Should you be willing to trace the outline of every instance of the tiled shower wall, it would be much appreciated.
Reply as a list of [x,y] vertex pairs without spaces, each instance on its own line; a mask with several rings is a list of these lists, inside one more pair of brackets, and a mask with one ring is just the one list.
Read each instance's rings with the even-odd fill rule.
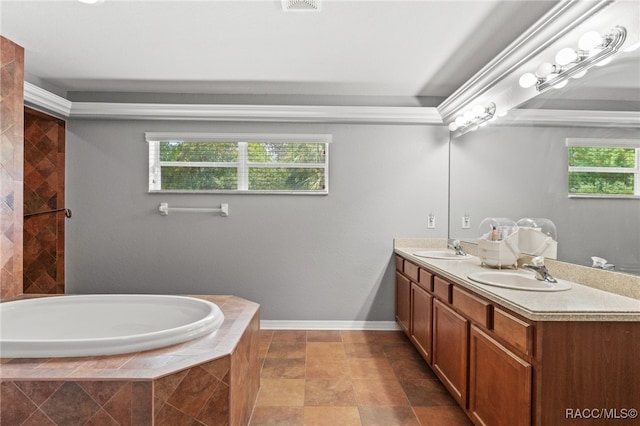
[[23,294],[23,153],[23,109],[24,49],[0,35],[0,300],[5,300]]
[[65,184],[65,122],[37,111],[25,107],[24,120],[24,235],[24,293],[37,294],[64,294],[64,234],[66,217],[64,211],[28,216],[32,214],[65,208],[64,188]]

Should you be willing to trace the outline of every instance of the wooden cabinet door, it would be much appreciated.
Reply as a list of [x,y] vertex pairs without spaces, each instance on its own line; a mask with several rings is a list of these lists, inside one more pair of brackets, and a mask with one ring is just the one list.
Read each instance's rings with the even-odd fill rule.
[[432,331],[432,306],[433,296],[415,283],[411,283],[411,319],[410,336],[411,340],[426,361],[431,365],[432,339],[431,341]]
[[470,337],[470,357],[469,410],[474,423],[482,425],[501,426],[529,426],[531,422],[531,415],[532,369],[531,365],[520,358],[475,326],[471,326]]
[[467,363],[469,330],[468,321],[439,300],[433,299],[433,342],[432,365],[433,369],[461,406],[466,408],[467,396]]
[[410,280],[398,272],[396,272],[396,295],[395,308],[396,320],[402,329],[409,335],[410,317]]

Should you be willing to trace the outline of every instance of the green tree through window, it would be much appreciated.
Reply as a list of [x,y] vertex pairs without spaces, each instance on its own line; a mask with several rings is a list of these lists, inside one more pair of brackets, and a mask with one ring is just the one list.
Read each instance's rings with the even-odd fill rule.
[[638,162],[640,148],[632,147],[606,146],[607,141],[603,141],[601,147],[591,143],[587,146],[580,146],[580,139],[568,146],[568,160],[569,164],[568,185],[570,195],[632,196],[640,195],[640,190],[638,186],[638,179],[640,171]]
[[246,141],[212,140],[172,140],[154,141],[149,139],[150,167],[149,188],[151,192],[161,191],[168,192],[244,192],[327,193],[328,172],[328,142],[289,141],[292,135],[287,135],[286,142],[251,140]]

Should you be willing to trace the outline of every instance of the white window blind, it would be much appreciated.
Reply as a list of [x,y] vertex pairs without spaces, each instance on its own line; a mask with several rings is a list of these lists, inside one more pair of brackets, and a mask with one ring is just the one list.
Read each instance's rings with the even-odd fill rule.
[[567,138],[566,142],[568,153],[568,192],[570,197],[640,198],[640,140],[628,139]]
[[202,193],[247,193],[328,194],[328,152],[331,135],[287,134],[232,134],[164,133],[146,132],[145,137],[149,145],[149,192]]

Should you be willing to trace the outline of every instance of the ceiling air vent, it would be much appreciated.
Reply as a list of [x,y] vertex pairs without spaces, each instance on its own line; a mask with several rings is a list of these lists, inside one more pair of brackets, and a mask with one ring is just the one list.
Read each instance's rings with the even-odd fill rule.
[[284,11],[320,11],[320,0],[282,0],[282,7]]

